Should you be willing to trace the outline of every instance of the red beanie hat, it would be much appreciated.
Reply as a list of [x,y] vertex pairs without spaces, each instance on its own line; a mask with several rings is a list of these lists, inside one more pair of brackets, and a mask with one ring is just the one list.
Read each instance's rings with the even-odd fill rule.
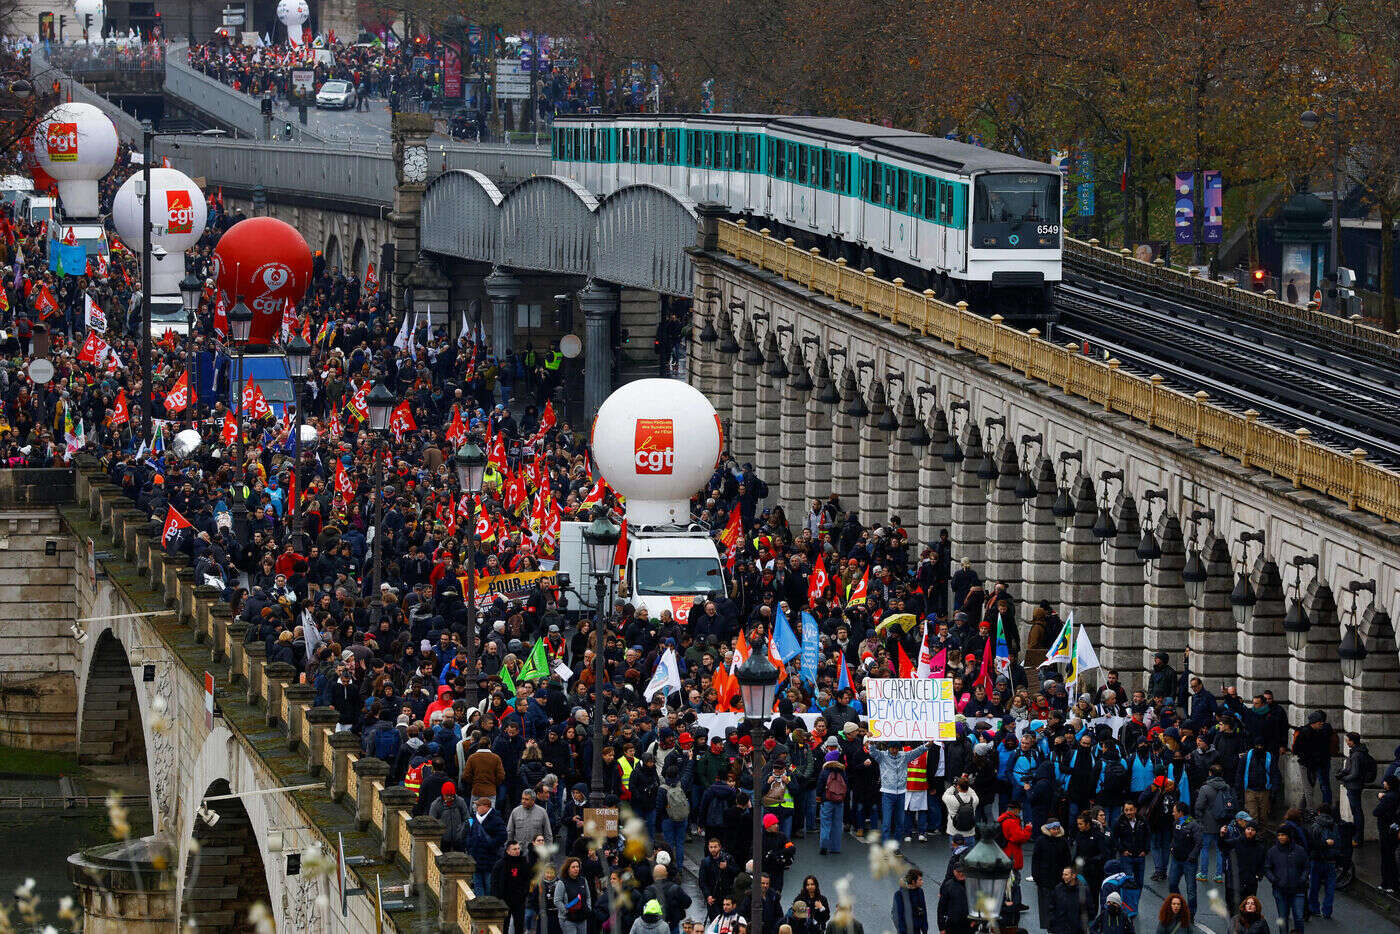
[[455,784],[450,781],[443,783],[442,790],[442,794],[445,796],[456,794]]

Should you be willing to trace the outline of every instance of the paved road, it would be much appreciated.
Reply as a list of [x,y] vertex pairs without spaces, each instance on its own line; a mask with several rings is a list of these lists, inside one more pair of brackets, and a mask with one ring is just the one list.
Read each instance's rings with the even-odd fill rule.
[[[947,837],[938,836],[924,843],[914,842],[903,845],[904,859],[897,863],[871,857],[871,846],[846,835],[841,854],[821,856],[817,840],[810,836],[797,842],[798,857],[784,880],[783,904],[790,907],[806,874],[816,875],[824,893],[834,904],[836,891],[845,888],[854,901],[856,916],[868,934],[879,934],[893,930],[890,910],[901,872],[897,867],[912,864],[924,871],[931,921],[936,906],[937,888],[945,876],[948,860]],[[1308,923],[1307,931],[1352,934],[1396,930],[1395,920],[1339,892],[1331,921],[1315,918]],[[1200,934],[1227,934],[1229,927],[1224,904],[1224,887],[1200,882],[1197,930]],[[1158,910],[1167,891],[1166,883],[1149,880],[1142,894],[1137,934],[1154,934]],[[1021,919],[1021,926],[1032,933],[1045,930],[1037,914],[1033,879],[1025,879],[1023,901],[1032,907]],[[1259,890],[1266,917],[1273,923],[1276,914],[1267,881]],[[698,866],[702,854],[698,840],[687,849],[687,870]],[[699,906],[698,890],[694,886],[694,876],[687,871],[687,887]],[[1026,872],[1029,876],[1029,847]]]

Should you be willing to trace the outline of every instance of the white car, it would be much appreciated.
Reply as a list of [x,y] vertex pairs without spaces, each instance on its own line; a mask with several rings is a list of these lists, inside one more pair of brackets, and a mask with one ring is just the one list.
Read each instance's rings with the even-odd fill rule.
[[349,109],[356,105],[356,93],[350,82],[342,80],[330,80],[323,84],[316,96],[316,104],[318,108],[341,109]]

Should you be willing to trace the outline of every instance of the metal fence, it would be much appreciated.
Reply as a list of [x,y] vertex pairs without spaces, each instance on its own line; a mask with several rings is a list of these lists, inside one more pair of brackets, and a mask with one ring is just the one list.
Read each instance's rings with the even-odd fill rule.
[[158,83],[166,69],[166,56],[164,46],[158,45],[119,46],[114,44],[66,45],[51,48],[47,54],[49,62],[70,74],[85,80],[107,80],[123,77],[149,77]]
[[[264,121],[258,100],[216,80],[190,67],[186,60],[186,46],[172,44],[168,52],[164,89],[172,96],[234,128],[237,132],[252,139],[261,139],[264,134]],[[298,132],[305,137],[320,142],[321,136],[306,127],[299,127]]]
[[[350,202],[389,206],[392,202],[396,176],[390,146],[357,146],[354,152],[323,145],[298,145],[275,142],[234,141],[191,136],[157,139],[156,155],[169,157],[173,166],[194,177],[203,177],[207,184],[247,189],[260,185],[271,195],[284,192]],[[429,147],[429,178],[442,174],[444,161],[447,169],[473,169],[506,182],[549,172],[549,149],[504,146],[450,147]]]
[[[141,134],[141,126],[139,121],[133,116],[75,79],[70,79],[68,83],[70,87],[73,100],[96,106],[108,114],[113,121],[119,136],[124,141],[140,146]],[[31,74],[37,79],[47,72],[50,76],[54,70],[63,71],[45,58],[40,48],[36,46],[31,54]]]

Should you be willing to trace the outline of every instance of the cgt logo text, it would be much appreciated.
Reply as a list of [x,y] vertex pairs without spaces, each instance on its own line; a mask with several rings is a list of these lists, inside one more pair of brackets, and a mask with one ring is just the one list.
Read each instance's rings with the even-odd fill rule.
[[635,431],[634,460],[637,475],[671,475],[674,464],[674,428],[672,419],[637,419]]
[[193,232],[194,212],[190,192],[183,190],[168,190],[166,193],[168,220],[167,232],[171,234],[187,234]]
[[78,155],[78,135],[76,122],[53,122],[49,124],[46,136],[46,145],[49,158],[51,162],[76,162]]

